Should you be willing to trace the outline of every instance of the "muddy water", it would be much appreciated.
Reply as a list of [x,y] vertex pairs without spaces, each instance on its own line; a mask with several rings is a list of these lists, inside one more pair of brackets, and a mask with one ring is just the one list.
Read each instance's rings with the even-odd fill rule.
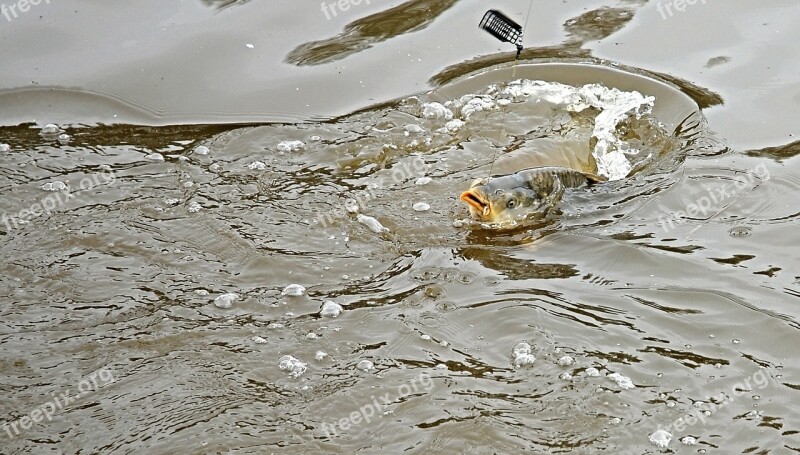
[[[793,2],[697,4],[662,18],[657,5],[595,2],[541,8],[530,16],[523,59],[549,64],[508,66],[514,53],[474,30],[480,12],[465,2],[419,2],[353,5],[329,20],[317,5],[212,2],[106,8],[87,2],[42,4],[2,25],[4,66],[2,174],[0,349],[2,453],[422,453],[659,452],[649,438],[661,428],[673,434],[668,449],[684,453],[788,453],[798,450],[797,300],[800,295],[796,248],[798,170],[795,115],[798,94]],[[474,114],[459,130],[438,132],[448,119],[423,116],[423,102],[451,100],[512,78],[517,77],[583,84],[595,81],[656,97],[653,113],[662,128],[626,140],[665,158],[594,190],[570,192],[543,224],[498,232],[469,222],[457,195],[499,155],[525,150],[591,148],[584,119],[525,102]],[[523,20],[528,4],[508,2],[495,6]],[[86,42],[98,43],[91,63],[78,65]],[[319,313],[325,300],[344,308],[336,319]],[[46,122],[58,122],[69,139],[41,132]],[[357,214],[373,217],[387,230],[375,233]],[[303,296],[284,295],[289,284],[305,286]],[[217,296],[237,293],[229,309]]]

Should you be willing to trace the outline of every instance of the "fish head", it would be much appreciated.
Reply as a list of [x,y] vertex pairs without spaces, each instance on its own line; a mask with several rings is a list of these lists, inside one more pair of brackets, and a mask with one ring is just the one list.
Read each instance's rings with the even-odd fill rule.
[[475,219],[484,222],[501,225],[514,223],[528,217],[533,213],[541,212],[546,203],[545,199],[546,195],[541,194],[533,189],[524,181],[513,175],[499,177],[494,177],[490,179],[479,179],[474,182],[469,189],[461,194],[460,199],[468,204],[471,216]]

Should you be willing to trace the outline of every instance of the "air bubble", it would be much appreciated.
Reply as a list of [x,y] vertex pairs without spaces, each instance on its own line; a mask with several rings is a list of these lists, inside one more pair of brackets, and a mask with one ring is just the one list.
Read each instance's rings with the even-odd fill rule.
[[744,226],[738,226],[732,228],[728,231],[729,235],[733,237],[744,237],[749,236],[752,232],[752,228]]
[[238,295],[234,293],[228,293],[218,296],[214,301],[214,305],[219,308],[228,309],[232,307],[235,301],[239,299]]

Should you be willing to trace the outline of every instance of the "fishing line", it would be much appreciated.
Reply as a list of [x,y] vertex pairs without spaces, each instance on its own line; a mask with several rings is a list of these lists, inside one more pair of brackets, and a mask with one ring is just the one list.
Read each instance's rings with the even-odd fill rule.
[[[523,47],[523,35],[528,23],[533,1],[531,0],[529,6],[524,25],[525,26],[521,26],[505,15],[497,10],[490,10],[485,13],[478,26],[503,42],[508,42],[516,45],[517,50],[512,70],[512,75],[511,80],[515,80],[517,64]],[[503,106],[501,112],[501,122],[499,134],[497,142],[499,144],[504,135],[504,123],[507,110],[507,106]],[[498,151],[496,147],[492,156],[487,183],[491,178]]]

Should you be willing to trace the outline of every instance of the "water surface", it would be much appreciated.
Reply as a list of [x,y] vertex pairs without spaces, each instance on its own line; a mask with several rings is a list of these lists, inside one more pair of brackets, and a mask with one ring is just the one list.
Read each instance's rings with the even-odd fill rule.
[[[544,224],[500,232],[469,223],[458,194],[500,154],[572,144],[589,150],[584,120],[528,103],[476,114],[459,130],[438,132],[449,119],[423,115],[424,102],[444,102],[515,78],[542,77],[577,85],[592,69],[532,74],[509,65],[514,52],[474,27],[486,8],[463,2],[394,2],[355,6],[328,21],[317,6],[250,1],[101,6],[90,2],[42,4],[0,28],[5,60],[0,141],[10,147],[0,155],[2,258],[0,340],[2,453],[654,453],[662,450],[647,439],[661,427],[673,434],[668,450],[685,453],[789,453],[798,450],[797,371],[792,354],[797,341],[797,222],[796,61],[793,2],[698,4],[663,20],[655,3],[600,2],[537,7],[527,25],[525,62],[583,63],[636,75],[612,77],[610,85],[655,96],[654,114],[662,124],[650,137],[627,138],[649,150],[662,149],[665,160],[593,190],[570,192]],[[360,213],[377,219],[388,231],[376,233],[346,209],[354,204]],[[53,403],[50,417],[23,429],[20,419]],[[495,6],[523,21],[528,4],[508,1]],[[533,365],[518,365],[513,350],[528,342]],[[344,307],[337,319],[319,314],[325,300]],[[286,354],[307,365],[291,374],[280,365]],[[94,60],[80,65],[86,42],[98,42]],[[237,293],[231,309],[214,305],[217,296]],[[301,297],[281,294],[290,283],[307,288]],[[63,131],[41,135],[47,122],[57,122]],[[638,78],[661,78],[664,93]]]

